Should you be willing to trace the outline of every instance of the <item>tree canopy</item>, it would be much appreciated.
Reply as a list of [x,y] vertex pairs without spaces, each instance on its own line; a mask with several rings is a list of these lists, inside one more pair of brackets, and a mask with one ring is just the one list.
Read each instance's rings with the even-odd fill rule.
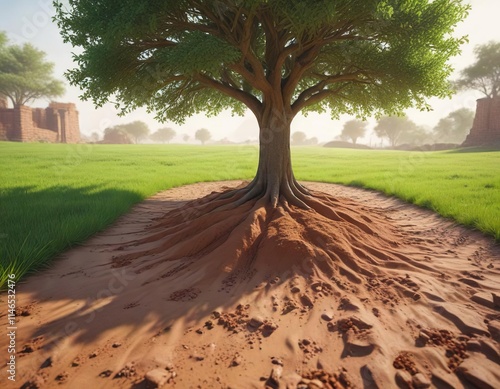
[[85,90],[83,97],[92,100],[99,106],[113,99],[125,113],[142,105],[157,113],[158,119],[182,122],[187,116],[203,111],[214,115],[227,108],[241,114],[246,106],[252,110],[258,118],[262,116],[262,105],[277,89],[291,116],[302,110],[322,111],[329,108],[335,118],[341,113],[366,115],[376,112],[396,112],[413,105],[423,109],[428,108],[425,99],[431,96],[445,97],[451,94],[447,80],[452,70],[446,60],[457,53],[464,38],[453,38],[450,34],[456,24],[466,16],[468,7],[459,0],[355,0],[322,1],[312,0],[217,0],[113,1],[71,0],[69,8],[56,1],[58,23],[65,41],[84,49],[74,57],[79,67],[68,72],[69,81]]
[[367,126],[367,122],[355,119],[353,120],[347,121],[344,125],[341,135],[342,139],[346,138],[352,140],[353,144],[356,144],[357,139],[365,135]]
[[52,77],[54,64],[45,60],[45,53],[37,49],[30,44],[18,45],[7,45],[8,41],[4,33],[0,31],[0,96],[8,98],[15,107],[26,104],[34,100],[42,98],[50,98],[61,96],[64,92],[64,83]]
[[456,86],[460,89],[471,89],[480,91],[488,98],[500,97],[500,42],[490,42],[486,44],[476,46],[474,51],[477,59],[475,63],[461,71],[461,78],[456,81]]

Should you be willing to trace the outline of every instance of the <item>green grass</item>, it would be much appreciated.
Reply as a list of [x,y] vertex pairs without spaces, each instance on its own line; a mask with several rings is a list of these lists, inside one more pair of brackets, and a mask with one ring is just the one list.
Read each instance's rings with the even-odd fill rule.
[[423,207],[428,208],[446,217],[451,218],[462,224],[482,231],[500,240],[500,151],[469,152],[463,150],[440,152],[415,152],[364,150],[319,149],[308,148],[296,150],[295,170],[298,179],[336,183],[372,189],[394,196]]
[[[194,182],[251,178],[255,172],[258,152],[255,146],[223,146],[219,147],[135,145],[71,145],[0,143],[0,284],[13,272],[17,279],[29,272],[43,267],[58,253],[83,241],[115,220],[134,204],[161,190]],[[500,240],[500,152],[435,152],[431,153],[409,152],[349,150],[303,147],[293,149],[294,168],[298,179],[338,183],[375,189],[434,210],[444,216],[453,218],[461,223],[478,229]]]

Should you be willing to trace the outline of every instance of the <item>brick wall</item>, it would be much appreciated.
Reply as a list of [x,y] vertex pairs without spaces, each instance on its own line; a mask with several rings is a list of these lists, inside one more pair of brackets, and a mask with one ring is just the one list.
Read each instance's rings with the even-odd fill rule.
[[13,118],[14,114],[13,110],[5,108],[0,108],[0,140],[4,141],[5,140],[9,140],[12,136],[14,124],[14,120]]
[[52,102],[47,109],[48,111],[53,112],[53,116],[54,115],[58,114],[60,122],[62,142],[67,143],[76,143],[80,141],[79,120],[78,112],[74,103],[58,103]]
[[46,129],[50,128],[48,124],[47,117],[47,110],[42,108],[36,108],[32,109],[32,119],[35,127]]
[[80,142],[80,136],[78,116],[78,112],[74,104],[70,103],[52,103],[45,109],[37,108],[33,109],[26,106],[21,106],[13,109],[3,108],[0,107],[0,140],[5,140],[27,142],[45,141],[50,142],[75,143]]
[[464,142],[461,146],[475,146],[488,145],[494,143],[500,143],[500,97],[498,98],[485,98],[477,100],[477,107],[472,129]]

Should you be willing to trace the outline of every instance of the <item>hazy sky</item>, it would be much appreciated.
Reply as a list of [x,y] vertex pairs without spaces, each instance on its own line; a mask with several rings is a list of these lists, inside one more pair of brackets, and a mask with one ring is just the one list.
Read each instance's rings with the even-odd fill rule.
[[[101,133],[108,126],[135,120],[144,120],[153,131],[163,126],[173,127],[178,133],[177,141],[181,141],[182,134],[193,135],[198,128],[205,127],[211,131],[214,139],[228,138],[234,141],[242,141],[250,138],[257,139],[258,135],[257,123],[250,112],[245,117],[232,117],[228,112],[213,118],[198,115],[187,120],[183,127],[169,122],[161,124],[143,110],[139,110],[125,117],[119,117],[112,104],[96,110],[90,102],[79,101],[80,89],[68,85],[64,96],[57,100],[65,102],[75,102],[80,113],[80,125],[82,133],[89,134],[96,131]],[[6,31],[11,43],[21,44],[29,42],[47,53],[47,59],[55,63],[55,76],[62,79],[66,69],[74,67],[71,54],[74,49],[69,45],[63,43],[56,26],[51,19],[54,14],[52,0],[28,0],[16,1],[0,0],[0,30]],[[474,62],[473,50],[474,46],[493,40],[500,41],[500,32],[498,16],[500,12],[500,0],[469,0],[472,10],[468,18],[457,27],[456,36],[469,35],[469,43],[463,46],[461,55],[450,60],[452,64],[458,71]],[[407,111],[410,118],[422,126],[434,127],[439,120],[450,112],[463,107],[474,109],[476,99],[482,97],[480,93],[471,91],[458,94],[450,100],[430,99],[434,112],[421,112],[414,110]],[[297,116],[292,125],[292,132],[301,130],[307,133],[308,137],[317,137],[321,141],[331,140],[340,133],[344,121],[352,118],[344,115],[340,121],[332,121],[327,114],[311,114],[307,117]],[[365,142],[376,141],[375,136],[367,135]],[[39,101],[36,106],[44,106],[47,102]]]

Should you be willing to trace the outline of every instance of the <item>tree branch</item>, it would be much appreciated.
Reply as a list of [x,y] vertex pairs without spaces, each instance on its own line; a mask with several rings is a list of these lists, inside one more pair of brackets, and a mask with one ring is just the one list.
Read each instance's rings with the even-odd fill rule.
[[316,103],[330,94],[334,90],[328,89],[324,89],[329,85],[347,81],[363,83],[370,83],[370,82],[359,79],[358,76],[364,73],[361,71],[357,71],[352,73],[335,75],[326,77],[316,84],[302,91],[295,101],[292,105],[292,110],[296,115],[302,109],[307,106]]
[[267,79],[273,90],[281,88],[281,66],[279,66],[278,59],[285,43],[280,44],[280,31],[278,31],[270,14],[264,7],[258,14],[258,18],[261,22],[266,39],[265,52],[264,56],[267,69]]
[[[241,7],[234,10],[234,15],[232,20],[226,15],[218,15],[210,10],[208,6],[200,5],[200,7],[212,23],[216,26],[218,30],[212,31],[213,35],[225,40],[241,51],[242,57],[239,62],[230,66],[230,68],[241,76],[251,85],[264,93],[269,92],[272,88],[267,82],[263,66],[261,62],[254,53],[251,47],[252,28],[254,21],[254,14],[243,19],[244,14]],[[250,71],[245,65],[247,62],[253,71]]]
[[247,106],[255,115],[259,119],[261,115],[261,111],[262,105],[260,101],[255,97],[249,93],[245,92],[241,90],[215,80],[206,75],[202,74],[195,75],[195,80],[208,87],[213,88],[239,101]]
[[[376,35],[370,36],[365,36],[349,33],[354,27],[356,20],[347,20],[341,24],[330,26],[308,42],[292,45],[286,50],[287,56],[298,50],[297,56],[292,67],[292,70],[286,80],[283,87],[283,93],[284,99],[291,99],[298,84],[304,75],[306,71],[310,69],[314,64],[315,60],[323,47],[329,44],[337,41],[354,40],[371,40],[375,39]],[[280,56],[280,60],[284,61],[286,57],[282,58]],[[367,20],[363,20],[365,23]]]
[[174,42],[169,40],[152,40],[148,41],[141,41],[133,44],[132,46],[138,47],[146,49],[159,48],[170,47],[174,47],[178,44]]

